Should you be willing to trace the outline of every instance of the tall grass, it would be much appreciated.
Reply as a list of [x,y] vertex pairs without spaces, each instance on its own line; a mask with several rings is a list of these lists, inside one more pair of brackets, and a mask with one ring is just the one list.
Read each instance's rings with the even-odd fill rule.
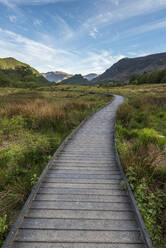
[[[4,89],[0,97],[0,244],[1,244],[11,226],[28,196],[33,186],[50,158],[62,141],[87,115],[102,105],[107,103],[111,99],[102,95],[94,94],[93,96],[87,92],[81,93],[79,90],[70,92],[63,91],[59,87],[54,89],[50,88],[45,92],[43,88],[41,91],[13,90],[6,89],[6,95]],[[70,99],[68,96],[70,93]]]
[[166,95],[159,95],[153,91],[153,93],[143,94],[136,93],[132,96],[130,95],[126,102],[119,108],[117,118],[118,119],[116,127],[117,141],[118,149],[122,164],[123,165],[132,188],[139,208],[155,248],[164,248],[166,241],[166,162],[166,116],[165,112],[166,108]]
[[10,103],[6,105],[0,110],[0,114],[8,118],[12,118],[12,117],[17,115],[21,115],[25,117],[31,117],[29,118],[39,119],[44,122],[48,122],[48,123],[53,120],[56,121],[65,120],[66,118],[65,104],[61,103],[62,104],[56,104],[53,102],[49,102],[48,100],[44,99],[35,99],[34,101],[30,101],[26,103],[18,103],[14,104]]

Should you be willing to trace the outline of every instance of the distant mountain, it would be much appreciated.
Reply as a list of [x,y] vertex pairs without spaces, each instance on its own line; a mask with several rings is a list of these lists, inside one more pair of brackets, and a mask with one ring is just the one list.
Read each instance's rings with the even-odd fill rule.
[[91,73],[89,74],[83,76],[83,77],[88,80],[90,81],[97,77],[99,75],[95,73]]
[[142,57],[132,58],[124,58],[120,60],[108,69],[102,74],[100,75],[96,78],[91,81],[96,82],[111,82],[109,81],[122,82],[129,81],[132,75],[135,74],[142,74],[145,72],[152,72],[158,70],[160,70],[166,68],[166,53],[157,53],[159,54],[154,54]]
[[37,70],[27,64],[21,62],[15,59],[10,57],[11,58],[0,58],[0,86],[5,87],[7,86],[12,87],[30,87],[28,86],[34,87],[38,86],[42,83],[49,83]]
[[61,84],[68,84],[83,85],[89,85],[89,81],[86,79],[80,74],[77,74],[69,78],[62,81],[61,80]]
[[42,74],[48,81],[55,82],[60,82],[65,79],[72,77],[72,75],[64,72],[58,71],[54,71],[56,72],[52,72],[42,73]]

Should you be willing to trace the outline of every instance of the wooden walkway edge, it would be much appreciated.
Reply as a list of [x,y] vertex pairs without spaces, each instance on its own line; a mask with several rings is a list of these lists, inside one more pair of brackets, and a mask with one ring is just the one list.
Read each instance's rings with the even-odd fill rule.
[[[66,139],[58,149],[46,167],[32,191],[21,212],[2,247],[3,248],[106,248],[152,248],[151,240],[148,235],[131,190],[120,163],[115,142],[114,126],[118,107],[124,102],[124,98],[120,96],[115,96],[112,102],[99,110],[81,123],[77,129],[70,135]],[[124,180],[127,186],[127,191],[121,190],[120,185],[121,180]]]

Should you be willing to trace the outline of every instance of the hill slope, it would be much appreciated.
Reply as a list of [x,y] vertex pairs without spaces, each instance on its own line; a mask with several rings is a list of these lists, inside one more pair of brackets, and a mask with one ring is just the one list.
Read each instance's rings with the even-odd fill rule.
[[48,83],[48,81],[35,69],[27,64],[21,62],[13,58],[0,58],[0,86],[21,87],[27,87],[31,85],[35,86],[35,84]]
[[33,73],[34,74],[38,76],[41,76],[41,74],[35,69],[27,64],[26,64],[15,59],[15,58],[10,57],[8,58],[0,58],[0,69],[4,70],[8,70],[10,69],[14,70],[19,67],[22,67],[29,68]]
[[60,82],[65,79],[67,79],[71,77],[72,77],[72,75],[64,72],[56,71],[55,72],[51,72],[43,73],[42,74],[47,80],[53,82],[53,81],[56,82]]
[[86,79],[80,74],[78,74],[74,75],[74,76],[62,81],[61,80],[61,84],[69,84],[84,85],[89,85],[89,81]]
[[95,73],[91,73],[89,74],[83,76],[83,77],[88,80],[90,81],[97,77],[99,75]]
[[125,58],[120,60],[108,69],[102,74],[100,75],[96,78],[91,81],[96,82],[101,82],[118,81],[122,82],[127,81],[129,81],[132,75],[135,74],[142,74],[145,72],[152,72],[156,70],[160,70],[166,68],[166,53],[157,53],[159,54],[154,54],[142,57],[132,58]]

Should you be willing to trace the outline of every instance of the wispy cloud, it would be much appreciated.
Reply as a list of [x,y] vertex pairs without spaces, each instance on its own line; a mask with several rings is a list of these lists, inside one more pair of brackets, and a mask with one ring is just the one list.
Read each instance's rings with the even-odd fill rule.
[[163,20],[156,20],[158,21],[148,23],[143,25],[137,26],[133,28],[128,29],[122,32],[121,33],[119,36],[116,36],[112,39],[115,40],[123,39],[125,38],[137,36],[145,33],[158,30],[163,29],[165,29],[166,27],[166,19],[161,19]]
[[128,30],[128,35],[133,35],[131,36],[135,35],[151,31],[161,29],[166,28],[166,19],[164,20],[159,20],[156,22],[154,22],[146,24],[136,27],[133,29]]
[[42,20],[36,19],[33,21],[34,26],[35,25],[41,25],[42,24]]
[[46,4],[51,3],[64,2],[68,2],[77,1],[75,0],[0,0],[0,3],[7,5],[9,7],[13,8],[14,6],[25,5],[31,5]]
[[[105,1],[104,8],[101,8],[101,12],[100,13],[89,18],[84,24],[84,26],[89,27],[94,24],[97,28],[109,25],[114,23],[120,21],[133,17],[150,13],[155,12],[164,8],[166,8],[166,0],[138,0],[132,1],[134,0],[129,0],[123,1],[125,0],[120,0],[118,1],[113,0],[114,3],[118,2],[117,3],[117,5],[113,7],[112,5],[112,1]],[[102,2],[101,5],[103,4]]]
[[[46,66],[48,61],[54,61],[52,60],[58,61],[59,56],[60,57],[65,57],[70,56],[73,54],[72,53],[66,50],[61,49],[57,49],[50,47],[46,46],[46,45],[39,42],[37,42],[22,36],[8,30],[6,30],[0,29],[0,34],[1,38],[0,43],[0,52],[1,56],[5,57],[7,56],[11,56],[19,58],[20,60],[27,61],[27,63],[30,63],[39,68],[45,69],[42,66]],[[40,63],[41,60],[41,65]]]
[[54,19],[54,20],[59,27],[60,31],[61,35],[62,33],[63,39],[67,40],[73,37],[74,33],[74,32],[67,22],[61,17],[57,15],[53,16],[52,15],[52,19]]
[[119,0],[111,0],[111,2],[117,6],[121,3],[120,2]]
[[96,27],[95,27],[90,31],[89,35],[93,38],[96,38],[98,31]]
[[92,52],[87,52],[86,57],[81,60],[78,69],[78,71],[84,72],[84,74],[93,72],[99,74],[103,72],[116,62],[122,58],[125,57],[123,54],[112,55],[112,52],[105,50],[104,51]]
[[[0,38],[1,36],[0,45],[0,53],[2,57],[7,57],[11,56],[17,59],[29,64],[37,69],[41,72],[46,72],[52,70],[62,70],[66,71],[70,73],[76,73],[80,72],[80,73],[84,74],[92,72],[101,73],[115,62],[125,56],[121,55],[112,55],[110,51],[105,50],[103,51],[93,52],[85,51],[84,55],[81,57],[82,53],[73,51],[69,51],[64,49],[58,49],[47,46],[43,43],[37,42],[22,36],[8,30],[4,30],[0,28]],[[74,62],[79,61],[79,64]]]
[[3,4],[12,9],[16,11],[17,11],[17,10],[16,6],[14,2],[9,0],[0,0],[0,4]]
[[9,15],[9,19],[12,23],[16,22],[17,18],[15,15],[11,15],[10,17]]

